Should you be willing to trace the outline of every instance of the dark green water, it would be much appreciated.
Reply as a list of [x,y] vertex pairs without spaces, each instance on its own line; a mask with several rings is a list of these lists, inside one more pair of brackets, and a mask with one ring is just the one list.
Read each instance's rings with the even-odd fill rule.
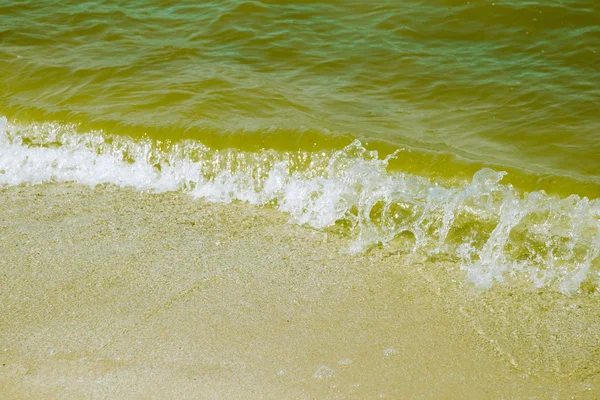
[[339,147],[356,138],[387,153],[396,148],[411,148],[419,154],[410,162],[399,161],[399,167],[416,173],[470,174],[484,164],[545,177],[549,175],[577,179],[582,186],[565,188],[596,196],[600,177],[600,13],[595,1],[481,1],[385,1],[374,3],[358,1],[307,1],[291,3],[282,1],[210,1],[206,2],[118,1],[4,1],[0,7],[0,110],[8,119],[81,123],[81,130],[100,129],[111,134],[177,140],[189,137],[214,147],[305,149]]

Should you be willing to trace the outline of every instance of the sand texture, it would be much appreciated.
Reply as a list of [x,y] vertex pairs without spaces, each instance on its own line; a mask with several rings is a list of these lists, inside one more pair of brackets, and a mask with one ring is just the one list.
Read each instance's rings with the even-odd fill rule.
[[289,223],[289,217],[270,208],[260,208],[242,204],[214,205],[179,194],[146,194],[108,186],[92,189],[68,183],[0,188],[0,397],[6,399],[157,398],[200,399],[425,398],[438,399],[599,398],[600,309],[596,295],[566,296],[556,293],[498,286],[486,292],[474,291],[451,260],[420,260],[397,247],[380,247],[358,256],[343,253],[349,240],[335,231],[318,231]]

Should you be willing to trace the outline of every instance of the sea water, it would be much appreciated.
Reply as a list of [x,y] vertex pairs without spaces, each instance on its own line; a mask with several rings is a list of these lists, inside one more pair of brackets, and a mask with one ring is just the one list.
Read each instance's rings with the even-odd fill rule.
[[0,185],[75,182],[91,186],[110,184],[151,192],[182,191],[211,202],[245,202],[286,211],[292,221],[321,230],[338,228],[351,238],[350,246],[339,251],[361,254],[376,246],[390,246],[424,258],[444,255],[464,271],[464,279],[483,289],[499,284],[553,289],[571,295],[600,284],[600,22],[598,5],[591,1],[382,1],[375,3],[356,1],[288,2],[280,1],[96,1],[0,1],[0,171]]

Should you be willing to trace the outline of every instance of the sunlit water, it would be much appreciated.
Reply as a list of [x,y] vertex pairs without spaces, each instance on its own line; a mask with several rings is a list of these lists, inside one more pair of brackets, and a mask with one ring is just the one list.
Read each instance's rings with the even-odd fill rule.
[[330,1],[316,2],[246,1],[169,2],[159,1],[10,1],[0,1],[0,114],[7,118],[0,120],[0,185],[72,180],[91,185],[109,183],[157,192],[177,190],[215,202],[245,201],[260,205],[273,205],[289,213],[295,221],[321,229],[340,225],[355,241],[348,251],[361,252],[379,243],[430,256],[443,253],[453,258],[475,284],[487,288],[495,282],[527,281],[534,287],[552,286],[571,294],[583,283],[600,283],[600,9],[595,1],[452,1]]

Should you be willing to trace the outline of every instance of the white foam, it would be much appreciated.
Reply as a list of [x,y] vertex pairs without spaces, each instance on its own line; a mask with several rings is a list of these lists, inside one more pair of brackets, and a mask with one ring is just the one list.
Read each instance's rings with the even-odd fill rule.
[[379,159],[377,153],[368,151],[357,141],[340,151],[320,152],[276,152],[271,150],[253,153],[230,150],[212,150],[196,142],[186,142],[163,148],[147,139],[139,141],[92,132],[84,135],[73,133],[73,127],[50,124],[19,126],[0,118],[0,185],[36,184],[46,182],[76,182],[86,185],[112,184],[150,192],[182,191],[213,202],[243,201],[258,205],[271,204],[290,214],[296,222],[322,229],[342,220],[349,221],[354,239],[351,251],[359,252],[377,243],[387,244],[407,232],[412,239],[409,250],[427,255],[445,253],[455,257],[471,281],[483,288],[520,274],[537,287],[555,285],[565,293],[573,293],[586,279],[598,283],[600,237],[600,203],[573,195],[567,198],[550,197],[543,192],[519,193],[510,186],[499,183],[506,173],[485,169],[474,174],[472,181],[459,186],[444,186],[418,176],[387,172],[388,159]]
[[318,379],[322,379],[331,378],[335,377],[336,373],[337,372],[333,369],[324,365],[321,365],[316,371],[313,375],[313,378]]

